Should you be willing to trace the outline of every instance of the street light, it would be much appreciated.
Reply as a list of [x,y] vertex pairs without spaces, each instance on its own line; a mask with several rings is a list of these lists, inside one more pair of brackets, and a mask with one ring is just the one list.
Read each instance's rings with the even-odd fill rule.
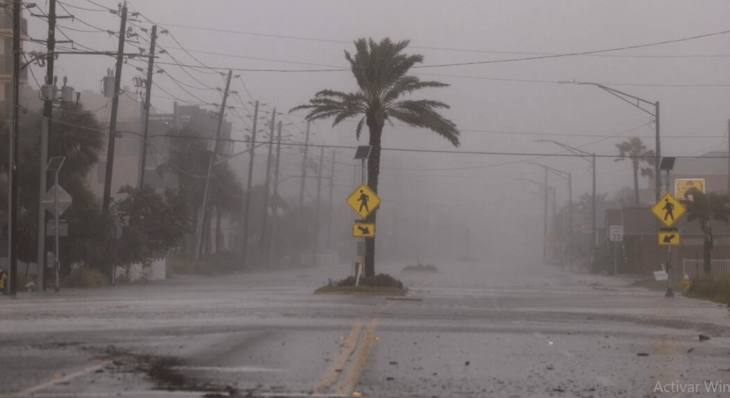
[[544,168],[546,172],[545,181],[545,185],[547,185],[547,171],[550,171],[554,174],[568,181],[568,230],[569,236],[568,241],[569,259],[569,263],[572,267],[572,248],[573,234],[572,227],[573,229],[572,216],[572,177],[571,173],[567,173],[557,169],[537,163],[530,163],[530,164],[539,166]]
[[544,222],[543,253],[543,263],[547,265],[547,248],[548,226],[548,192],[550,188],[547,184],[547,168],[546,170],[546,179],[544,184],[530,179],[518,178],[517,181],[526,181],[532,183],[541,187],[544,191]]
[[[661,148],[660,143],[660,105],[659,101],[653,102],[632,95],[606,86],[601,84],[590,82],[577,82],[560,82],[562,83],[584,85],[590,85],[595,86],[611,94],[650,115],[655,118],[655,198],[658,202],[660,198],[660,178],[659,174],[660,170]],[[642,105],[654,107],[653,112],[642,107]]]
[[552,140],[539,139],[534,142],[551,142],[565,149],[591,163],[592,167],[592,233],[591,256],[591,263],[595,264],[596,247],[598,238],[597,239],[596,216],[596,160],[595,153],[592,154],[577,148]]

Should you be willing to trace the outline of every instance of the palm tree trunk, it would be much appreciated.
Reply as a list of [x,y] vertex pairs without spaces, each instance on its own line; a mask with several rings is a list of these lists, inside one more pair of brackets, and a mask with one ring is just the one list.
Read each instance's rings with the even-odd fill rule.
[[[373,120],[374,118],[368,116],[367,121],[370,131],[369,144],[372,148],[368,162],[368,170],[367,185],[373,192],[377,194],[378,188],[381,149],[381,141],[383,124]],[[366,277],[370,277],[375,276],[374,264],[375,246],[375,238],[365,238],[366,245],[365,262],[364,272]],[[377,210],[371,213],[367,218],[367,222],[375,224]]]

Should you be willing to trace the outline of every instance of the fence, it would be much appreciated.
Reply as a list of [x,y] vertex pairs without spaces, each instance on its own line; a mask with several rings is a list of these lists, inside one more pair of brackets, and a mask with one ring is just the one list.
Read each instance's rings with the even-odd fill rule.
[[141,280],[146,281],[162,280],[166,279],[166,258],[158,258],[151,262],[149,267],[145,267],[140,263],[136,263],[132,264],[127,267],[116,267],[116,276],[117,280],[121,277],[125,277],[130,282]]
[[[688,259],[684,258],[682,266],[682,275],[686,274],[691,278],[697,275],[704,275],[704,261],[701,259]],[[730,275],[730,259],[719,259],[715,260],[713,259],[710,264],[711,266],[711,273],[713,274]]]

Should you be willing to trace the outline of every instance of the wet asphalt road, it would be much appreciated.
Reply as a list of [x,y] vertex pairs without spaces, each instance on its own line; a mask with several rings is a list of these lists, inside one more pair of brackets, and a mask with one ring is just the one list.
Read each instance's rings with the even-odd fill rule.
[[[656,384],[670,389],[669,383],[699,386],[700,396],[728,396],[730,392],[706,392],[705,381],[730,384],[730,312],[721,305],[683,298],[665,299],[662,293],[629,287],[630,279],[573,274],[538,264],[439,263],[439,273],[400,273],[404,264],[383,264],[380,270],[400,277],[412,290],[405,300],[372,297],[311,294],[330,277],[336,279],[349,275],[345,267],[206,278],[179,278],[155,284],[42,294],[22,293],[15,299],[0,297],[0,396],[96,397],[223,396],[285,397],[290,396],[451,397],[604,397],[699,396],[695,393],[659,392]],[[699,342],[699,333],[709,336],[710,340]]]

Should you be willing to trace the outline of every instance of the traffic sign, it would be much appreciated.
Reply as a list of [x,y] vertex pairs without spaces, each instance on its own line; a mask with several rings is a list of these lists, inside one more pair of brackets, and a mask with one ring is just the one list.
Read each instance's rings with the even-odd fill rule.
[[619,242],[623,241],[623,226],[621,225],[611,225],[609,230],[610,240],[610,241]]
[[685,195],[689,190],[693,188],[698,190],[703,193],[705,193],[705,178],[696,178],[694,179],[675,179],[675,197],[681,200],[687,199]]
[[364,184],[362,184],[347,198],[347,202],[354,211],[363,219],[369,215],[376,209],[380,202],[380,200],[372,190]]
[[670,193],[666,193],[651,209],[652,213],[667,227],[670,227],[675,224],[680,217],[686,212],[686,208],[673,197]]
[[375,223],[361,223],[355,222],[353,225],[353,237],[360,238],[371,238],[375,236]]
[[[68,236],[68,223],[64,222],[60,222],[59,225],[59,236],[64,237]],[[46,225],[46,235],[49,236],[55,236],[55,226],[56,226],[55,222],[47,222]]]
[[59,217],[71,206],[73,200],[70,194],[58,185],[53,185],[41,198],[41,202],[44,208],[51,212],[55,217],[55,211],[56,209],[55,204],[56,190],[58,190],[58,197]]
[[658,232],[658,244],[660,245],[675,246],[681,244],[681,238],[679,232],[675,230],[676,231],[662,231]]

